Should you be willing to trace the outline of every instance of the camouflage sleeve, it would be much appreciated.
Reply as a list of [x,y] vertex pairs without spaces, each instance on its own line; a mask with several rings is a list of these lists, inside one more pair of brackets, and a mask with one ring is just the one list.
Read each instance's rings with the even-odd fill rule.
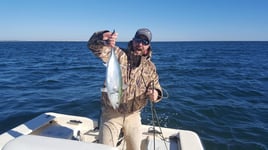
[[152,67],[151,72],[152,70],[151,74],[151,78],[154,84],[154,90],[155,88],[158,92],[158,97],[156,102],[158,102],[162,99],[163,95],[162,89],[160,84],[159,81],[159,77],[157,72],[156,69],[155,65],[152,63]]
[[91,37],[88,42],[87,47],[88,45],[89,50],[91,50],[95,56],[101,59],[102,59],[103,62],[107,62],[109,58],[110,54],[110,52],[111,48],[107,46],[106,45],[106,41],[103,40],[103,33],[109,32],[108,30],[104,30],[104,31],[95,32]]

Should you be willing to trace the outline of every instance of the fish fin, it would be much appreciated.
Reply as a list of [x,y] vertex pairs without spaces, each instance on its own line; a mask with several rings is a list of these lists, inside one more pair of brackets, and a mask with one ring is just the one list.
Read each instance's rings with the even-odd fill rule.
[[101,92],[107,92],[107,88],[101,88]]
[[103,63],[104,66],[107,67],[107,63]]

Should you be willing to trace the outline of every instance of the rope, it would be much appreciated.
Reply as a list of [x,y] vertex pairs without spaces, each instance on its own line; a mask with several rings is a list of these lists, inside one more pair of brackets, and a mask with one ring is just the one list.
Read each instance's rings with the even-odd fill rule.
[[155,115],[154,111],[155,107],[154,109],[154,103],[151,101],[150,100],[151,106],[152,119],[153,129],[153,136],[154,150],[155,150],[155,118],[154,113]]
[[167,144],[165,138],[163,134],[162,129],[160,125],[159,117],[158,116],[155,108],[155,104],[151,101],[151,110],[152,116],[153,132],[153,136],[154,146],[154,150],[155,150],[155,136],[156,138],[155,132],[156,134],[155,125],[155,121],[156,121],[158,126],[160,130],[160,132],[158,132],[162,139],[160,140],[163,140],[166,148],[166,150],[168,150]]
[[[153,136],[154,150],[155,150],[155,136],[156,138],[155,132],[156,134],[155,126],[155,122],[156,120],[160,130],[160,135],[162,139],[164,142],[166,149],[167,150],[168,150],[168,149],[163,133],[160,125],[159,118],[156,111],[155,107],[155,103],[150,100],[151,108],[152,119],[153,129]],[[150,87],[153,91],[154,89],[154,83],[152,80],[150,84]],[[167,95],[168,96],[164,98],[166,98],[169,96]],[[167,93],[166,90],[165,92]]]

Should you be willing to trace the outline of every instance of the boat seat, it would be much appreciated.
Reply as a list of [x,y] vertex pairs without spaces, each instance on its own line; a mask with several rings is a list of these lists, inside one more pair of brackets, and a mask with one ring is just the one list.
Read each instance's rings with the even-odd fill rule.
[[10,141],[4,146],[2,150],[90,150],[94,149],[103,150],[118,150],[117,148],[104,145],[96,143],[88,143],[77,141],[65,139],[54,138],[41,136],[33,135],[24,135]]
[[55,116],[53,115],[46,114],[44,113],[37,117],[12,129],[4,133],[0,136],[0,149],[4,144],[13,139],[23,135],[27,135],[31,133],[39,128],[44,125],[47,124],[54,119],[55,119]]

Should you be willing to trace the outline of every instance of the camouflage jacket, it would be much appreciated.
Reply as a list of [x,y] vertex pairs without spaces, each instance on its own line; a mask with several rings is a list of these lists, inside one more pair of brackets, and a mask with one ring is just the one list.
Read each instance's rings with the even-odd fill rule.
[[[122,98],[121,103],[117,111],[121,113],[131,113],[136,111],[140,111],[147,103],[148,98],[146,94],[147,90],[153,85],[158,92],[158,101],[160,101],[162,97],[162,89],[159,83],[159,78],[154,63],[150,60],[152,51],[150,47],[150,53],[146,56],[140,56],[138,57],[133,55],[131,40],[128,45],[128,49],[125,51],[120,48],[116,46],[115,49],[115,54],[116,54],[121,67],[123,83],[126,85],[126,89],[124,89]],[[106,31],[95,32],[91,37],[88,42],[88,47],[94,54],[96,56],[106,63],[109,60],[111,49],[110,47],[105,46],[105,41],[102,40],[102,34]],[[106,92],[102,92],[102,105],[105,109],[109,109],[112,111],[114,111],[110,103]],[[105,83],[104,86],[105,88]]]

